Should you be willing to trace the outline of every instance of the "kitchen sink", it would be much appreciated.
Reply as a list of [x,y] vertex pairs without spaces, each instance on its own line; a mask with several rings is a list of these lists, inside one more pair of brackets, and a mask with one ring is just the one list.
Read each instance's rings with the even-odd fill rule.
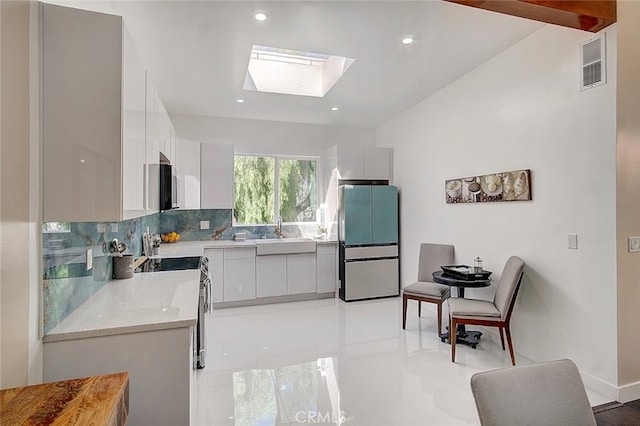
[[313,240],[305,238],[283,238],[281,239],[267,239],[255,240],[256,248],[256,255],[263,255],[288,254],[301,253],[312,253],[316,252],[316,242]]

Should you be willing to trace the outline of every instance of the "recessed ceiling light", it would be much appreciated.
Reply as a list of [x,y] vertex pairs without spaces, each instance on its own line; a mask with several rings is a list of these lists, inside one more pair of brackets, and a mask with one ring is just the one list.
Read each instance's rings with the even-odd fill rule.
[[407,36],[402,39],[402,44],[407,45],[409,45],[413,43],[414,41],[413,37]]
[[236,102],[239,103],[243,103],[245,102],[244,99],[237,99]]
[[340,109],[337,107],[333,107],[332,106],[331,111],[337,111]]
[[261,12],[258,12],[254,14],[254,18],[256,21],[263,22],[267,20],[267,16],[265,13]]

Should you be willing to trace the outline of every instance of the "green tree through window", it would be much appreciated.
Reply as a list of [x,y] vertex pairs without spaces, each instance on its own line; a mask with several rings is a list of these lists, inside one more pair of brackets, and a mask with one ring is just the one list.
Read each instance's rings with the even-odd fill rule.
[[234,166],[234,219],[237,224],[256,224],[273,223],[277,221],[276,210],[284,222],[312,222],[316,221],[317,195],[317,161],[313,159],[285,158],[258,156],[236,155]]

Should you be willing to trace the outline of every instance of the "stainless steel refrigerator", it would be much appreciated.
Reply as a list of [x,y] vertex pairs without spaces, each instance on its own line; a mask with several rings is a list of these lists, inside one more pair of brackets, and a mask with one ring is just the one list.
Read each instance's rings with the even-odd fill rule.
[[342,300],[349,301],[398,296],[400,292],[399,281],[398,222],[398,192],[396,186],[363,184],[359,185],[348,184],[339,186],[339,277],[340,281],[339,296]]

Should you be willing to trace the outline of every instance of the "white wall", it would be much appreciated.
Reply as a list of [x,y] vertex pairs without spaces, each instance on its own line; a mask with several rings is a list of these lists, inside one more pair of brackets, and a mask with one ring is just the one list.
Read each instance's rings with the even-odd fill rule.
[[[592,37],[589,33],[548,25],[378,129],[376,145],[394,148],[394,181],[400,188],[401,208],[402,279],[404,286],[416,278],[419,242],[453,243],[456,248],[456,262],[469,264],[476,255],[485,259],[485,268],[493,271],[497,279],[509,255],[519,255],[527,264],[524,281],[512,321],[515,352],[535,361],[568,357],[574,360],[586,377],[588,384],[615,397],[616,371],[616,253],[615,249],[616,25],[607,28],[608,84],[583,92],[579,91],[579,44]],[[533,201],[466,205],[445,204],[444,179],[531,168]],[[567,233],[578,233],[578,250],[567,250]],[[469,296],[491,298],[495,288],[468,291]]]
[[375,145],[375,130],[371,129],[277,122],[211,117],[179,115],[172,115],[171,119],[180,138],[205,143],[220,143],[233,144],[236,153],[285,154],[296,155],[321,156],[324,150],[333,145],[342,144]]

